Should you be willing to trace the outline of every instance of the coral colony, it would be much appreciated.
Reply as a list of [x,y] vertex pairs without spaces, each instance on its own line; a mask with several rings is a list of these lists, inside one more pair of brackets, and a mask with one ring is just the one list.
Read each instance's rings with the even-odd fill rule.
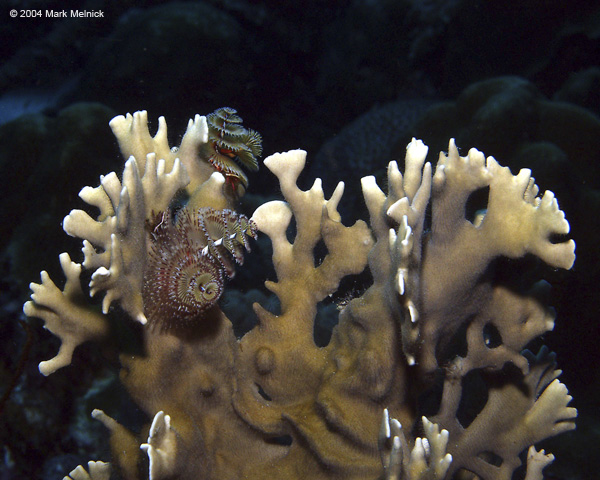
[[[256,169],[261,137],[244,126],[232,108],[191,119],[179,148],[168,147],[166,122],[161,116],[156,136],[149,135],[146,111],[115,118],[109,123],[127,160],[121,178],[114,173],[101,177],[99,187],[84,187],[79,197],[99,211],[96,217],[75,209],[64,219],[64,231],[83,240],[83,263],[75,263],[66,252],[59,257],[67,281],[61,291],[44,271],[23,311],[40,319],[62,342],[57,356],[39,364],[44,376],[70,364],[74,348],[88,340],[102,341],[110,335],[109,317],[119,310],[121,323],[142,323],[143,352],[121,354],[121,380],[136,403],[153,421],[140,433],[131,432],[100,410],[91,413],[111,431],[112,464],[96,461],[69,473],[71,479],[108,479],[111,469],[124,479],[428,479],[449,479],[467,471],[485,480],[509,479],[520,466],[529,480],[539,480],[553,456],[537,450],[535,443],[573,428],[577,410],[568,406],[571,398],[558,377],[554,356],[543,347],[534,353],[524,348],[554,326],[554,315],[546,303],[549,285],[523,274],[522,257],[536,257],[552,267],[568,269],[574,264],[575,243],[564,238],[570,228],[551,191],[540,196],[529,169],[515,174],[473,148],[462,158],[452,139],[434,168],[425,160],[428,148],[418,139],[407,145],[404,174],[394,160],[388,164],[385,193],[371,176],[361,179],[369,220],[345,226],[337,209],[345,188],[341,182],[327,200],[318,178],[307,192],[296,186],[307,155],[301,150],[272,154],[263,163],[277,178],[285,201],[269,201],[258,208],[249,220],[235,209],[249,182],[240,166]],[[271,240],[276,278],[264,284],[279,300],[280,310],[274,313],[258,303],[245,315],[258,317],[258,324],[238,339],[217,301],[258,232]],[[329,344],[317,347],[313,333],[318,304],[338,290],[342,278],[368,270],[372,285],[342,307]],[[470,215],[466,206],[470,196],[481,189],[488,192],[486,209]],[[90,305],[87,294],[102,297],[102,312]],[[91,273],[90,287],[82,286],[82,270]],[[326,256],[314,254],[318,244],[326,246]]]

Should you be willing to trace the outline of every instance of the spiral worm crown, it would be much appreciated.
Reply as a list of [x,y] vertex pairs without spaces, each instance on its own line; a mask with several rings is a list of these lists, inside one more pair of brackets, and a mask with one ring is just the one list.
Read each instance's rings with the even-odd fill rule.
[[202,319],[205,313],[216,304],[224,290],[224,277],[231,278],[235,275],[235,263],[242,264],[244,250],[250,251],[248,237],[256,238],[256,226],[252,220],[229,209],[217,210],[210,208],[202,208],[194,212],[184,208],[177,212],[175,220],[170,212],[159,213],[151,233],[151,244],[143,291],[144,309],[150,325],[165,330],[177,325],[186,325]]
[[208,128],[208,142],[201,149],[201,156],[207,160],[215,169],[223,174],[229,180],[235,183],[240,182],[244,187],[248,187],[248,179],[242,168],[242,166],[252,171],[258,171],[258,158],[262,152],[262,139],[260,134],[254,130],[245,128],[242,124],[242,119],[233,108],[223,107],[206,116]]

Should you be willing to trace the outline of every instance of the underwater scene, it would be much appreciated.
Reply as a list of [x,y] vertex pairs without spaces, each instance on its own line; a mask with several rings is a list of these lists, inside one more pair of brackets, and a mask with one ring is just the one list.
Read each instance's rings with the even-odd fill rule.
[[593,480],[599,478],[600,402],[600,5],[597,1],[373,0],[204,0],[200,1],[4,0],[0,9],[0,215],[0,480]]

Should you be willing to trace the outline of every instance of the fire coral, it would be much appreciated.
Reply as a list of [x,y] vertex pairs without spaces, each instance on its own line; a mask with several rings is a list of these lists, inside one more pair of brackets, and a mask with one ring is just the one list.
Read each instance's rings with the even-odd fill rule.
[[[395,162],[389,163],[385,193],[371,176],[361,181],[370,221],[344,226],[338,208],[345,186],[341,183],[327,200],[318,178],[307,192],[296,186],[307,154],[300,150],[271,155],[263,163],[278,179],[284,200],[261,205],[248,222],[271,240],[276,277],[265,285],[279,300],[279,312],[254,304],[258,324],[239,340],[218,303],[202,312],[202,322],[182,322],[178,328],[155,329],[143,326],[143,354],[121,354],[121,379],[133,398],[152,421],[147,434],[131,433],[99,409],[92,414],[111,430],[112,466],[124,479],[182,479],[450,479],[465,471],[487,480],[509,479],[522,464],[520,454],[527,449],[526,480],[536,480],[553,457],[533,447],[541,440],[574,428],[576,409],[568,407],[571,397],[558,378],[554,356],[544,348],[534,353],[523,349],[533,340],[553,328],[554,314],[545,304],[549,285],[522,275],[520,258],[535,256],[552,267],[568,269],[574,264],[575,243],[564,238],[570,228],[551,191],[541,195],[528,169],[515,174],[473,148],[462,158],[452,140],[434,168],[426,162],[427,146],[415,139],[407,147],[404,174]],[[27,316],[38,317],[63,342],[57,356],[39,365],[44,376],[70,364],[73,348],[90,339],[101,341],[109,335],[108,317],[114,304],[131,318],[145,324],[148,310],[143,292],[150,257],[156,212],[170,211],[176,220],[175,199],[187,209],[235,210],[239,192],[232,192],[225,179],[201,153],[209,139],[206,117],[191,119],[179,149],[169,148],[163,117],[154,138],[149,134],[145,111],[110,121],[127,163],[120,179],[114,172],[100,178],[100,186],[83,188],[80,197],[100,211],[96,218],[76,209],[64,219],[65,232],[83,239],[84,263],[74,263],[66,252],[59,257],[67,282],[61,291],[44,271],[24,309]],[[371,286],[342,307],[328,346],[316,346],[313,329],[319,303],[338,290],[342,278],[369,270]],[[109,465],[90,461],[89,474],[80,466],[66,478],[108,479]],[[478,191],[488,192],[486,209],[471,214],[467,200]],[[86,294],[103,295],[103,312],[96,311],[86,300]],[[82,268],[92,272],[89,289],[80,285]],[[143,451],[149,458],[148,474],[139,475]],[[316,245],[325,245],[328,254],[317,261]],[[244,233],[231,244],[237,248],[246,241]]]

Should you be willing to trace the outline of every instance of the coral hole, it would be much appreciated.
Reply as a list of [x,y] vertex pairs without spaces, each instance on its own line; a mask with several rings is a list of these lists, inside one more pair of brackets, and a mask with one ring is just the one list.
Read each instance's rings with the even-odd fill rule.
[[293,438],[289,435],[281,435],[283,436],[271,437],[265,440],[266,443],[271,444],[285,446],[290,446],[293,442]]
[[472,223],[477,226],[485,214],[488,205],[489,193],[489,187],[485,187],[474,191],[469,196],[466,202],[465,209],[465,218]]
[[261,385],[257,384],[255,384],[256,387],[259,394],[264,400],[268,401],[272,401],[272,399],[264,390]]
[[488,323],[483,327],[483,332],[484,342],[487,347],[491,349],[499,347],[503,343],[501,335],[499,331],[496,326],[492,323]]

